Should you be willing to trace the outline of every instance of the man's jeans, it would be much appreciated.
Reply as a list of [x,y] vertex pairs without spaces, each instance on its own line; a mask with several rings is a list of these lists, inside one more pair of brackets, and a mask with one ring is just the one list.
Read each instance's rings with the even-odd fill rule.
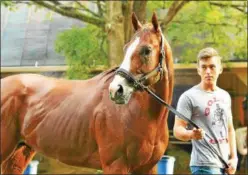
[[194,175],[201,175],[212,174],[216,175],[219,174],[223,175],[227,175],[227,173],[225,173],[225,170],[221,168],[212,167],[204,166],[191,166],[190,169],[191,169],[191,173]]

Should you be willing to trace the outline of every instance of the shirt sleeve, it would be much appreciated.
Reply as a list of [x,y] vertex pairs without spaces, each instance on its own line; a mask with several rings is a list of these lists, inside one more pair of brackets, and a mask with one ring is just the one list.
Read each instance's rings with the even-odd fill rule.
[[192,108],[193,110],[192,104],[190,99],[184,92],[180,97],[177,104],[177,111],[182,114],[189,119],[191,119],[192,115],[193,111],[192,113]]

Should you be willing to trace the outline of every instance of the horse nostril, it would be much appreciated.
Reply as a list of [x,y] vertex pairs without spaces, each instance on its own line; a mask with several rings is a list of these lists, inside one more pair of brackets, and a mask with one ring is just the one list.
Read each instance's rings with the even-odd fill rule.
[[122,96],[123,94],[123,90],[124,92],[123,87],[122,85],[118,85],[118,89],[116,93],[117,96]]
[[117,99],[122,98],[122,97],[124,93],[124,89],[122,85],[118,84],[110,84],[109,89],[109,95],[112,100],[113,100]]

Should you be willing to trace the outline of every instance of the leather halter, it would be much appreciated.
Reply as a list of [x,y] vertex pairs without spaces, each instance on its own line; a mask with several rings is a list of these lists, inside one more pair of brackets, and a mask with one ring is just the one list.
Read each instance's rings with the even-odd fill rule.
[[159,63],[157,67],[153,70],[150,72],[145,74],[141,77],[139,79],[135,78],[135,76],[129,72],[122,68],[118,68],[115,73],[121,76],[127,80],[130,86],[131,86],[136,90],[144,90],[145,85],[142,83],[151,77],[157,74],[158,73],[160,73],[160,77],[159,82],[162,79],[163,75],[163,61],[165,58],[164,41],[164,37],[162,33],[161,34],[160,50],[159,59]]

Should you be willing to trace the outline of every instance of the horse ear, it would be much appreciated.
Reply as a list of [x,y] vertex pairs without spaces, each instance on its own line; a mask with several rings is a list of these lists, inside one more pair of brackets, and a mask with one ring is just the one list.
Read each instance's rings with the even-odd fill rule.
[[137,17],[133,11],[132,16],[132,23],[135,30],[135,31],[139,30],[142,26],[138,19],[137,18]]
[[159,31],[159,26],[157,16],[155,12],[153,12],[152,21],[153,26],[155,30],[155,31]]

